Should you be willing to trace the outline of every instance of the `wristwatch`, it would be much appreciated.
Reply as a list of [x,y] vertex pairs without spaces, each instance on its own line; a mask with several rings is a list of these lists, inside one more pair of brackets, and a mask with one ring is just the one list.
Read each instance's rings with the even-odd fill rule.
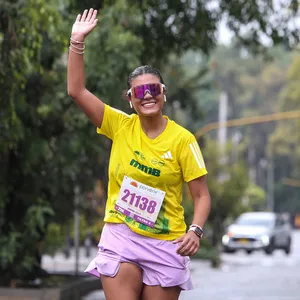
[[188,232],[189,231],[193,231],[200,239],[203,237],[203,228],[202,230],[201,226],[194,224],[192,224],[189,228]]

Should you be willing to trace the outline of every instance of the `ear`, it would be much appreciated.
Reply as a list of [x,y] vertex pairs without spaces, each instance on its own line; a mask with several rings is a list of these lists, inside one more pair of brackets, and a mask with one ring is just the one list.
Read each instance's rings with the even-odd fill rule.
[[163,84],[162,83],[163,94],[166,94],[166,90],[167,90],[165,85]]
[[126,94],[128,99],[131,99],[132,95],[132,93],[131,89],[129,89]]
[[131,90],[123,90],[122,93],[122,98],[125,100],[130,101],[131,99],[131,92],[129,95],[129,91]]

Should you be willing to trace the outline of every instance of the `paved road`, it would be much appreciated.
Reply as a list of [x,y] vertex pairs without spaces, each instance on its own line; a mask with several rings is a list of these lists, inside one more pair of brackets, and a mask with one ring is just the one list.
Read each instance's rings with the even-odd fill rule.
[[[222,266],[218,269],[212,269],[207,261],[192,260],[191,265],[192,277],[195,289],[194,290],[181,293],[180,300],[267,300],[300,300],[300,231],[293,231],[293,247],[290,257],[278,249],[272,256],[267,256],[263,252],[259,252],[248,255],[244,252],[240,252],[233,254],[222,254]],[[74,258],[66,259],[62,256],[57,255],[53,260],[47,256],[43,257],[43,266],[49,270],[74,270]],[[105,300],[104,293],[100,290],[92,293],[83,298],[82,300]],[[82,252],[80,260],[79,268],[82,272],[91,258],[85,258]]]
[[272,256],[266,256],[263,252],[259,252],[248,255],[243,252],[239,252],[235,254],[223,254],[222,259],[223,263],[220,269],[211,269],[208,265],[206,269],[197,268],[193,270],[193,277],[196,289],[181,294],[180,300],[197,300],[195,299],[207,300],[300,300],[300,231],[293,233],[293,249],[290,256],[288,256],[280,250],[275,251]]

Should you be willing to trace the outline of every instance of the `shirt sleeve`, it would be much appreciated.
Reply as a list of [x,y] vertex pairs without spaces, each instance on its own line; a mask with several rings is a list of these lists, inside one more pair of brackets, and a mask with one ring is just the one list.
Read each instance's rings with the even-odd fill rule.
[[104,114],[102,122],[101,127],[97,127],[97,132],[98,134],[102,134],[108,137],[109,139],[114,140],[114,138],[116,134],[122,127],[125,123],[126,121],[130,119],[130,116],[122,111],[111,107],[109,105],[105,105]]
[[185,182],[188,182],[192,180],[202,176],[208,173],[205,165],[201,150],[197,141],[193,134],[191,134],[182,142],[182,146],[179,157],[179,163],[181,166],[183,177]]

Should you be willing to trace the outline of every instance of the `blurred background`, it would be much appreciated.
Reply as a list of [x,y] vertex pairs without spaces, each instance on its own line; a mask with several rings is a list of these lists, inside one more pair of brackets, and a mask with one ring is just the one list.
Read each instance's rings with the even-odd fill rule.
[[[256,266],[255,272],[262,272],[263,265],[274,266],[289,256],[288,264],[279,267],[290,271],[293,266],[300,266],[300,191],[300,25],[299,4],[297,0],[249,1],[202,0],[118,1],[75,0],[0,0],[0,272],[0,285],[10,287],[46,285],[50,274],[66,271],[79,276],[94,253],[102,230],[106,196],[108,159],[111,145],[107,139],[97,134],[93,126],[67,95],[66,72],[70,32],[77,14],[89,7],[99,9],[98,26],[86,39],[85,64],[87,88],[108,104],[132,114],[128,103],[122,99],[129,73],[139,65],[151,64],[160,70],[168,89],[165,114],[195,134],[202,150],[209,174],[208,182],[212,200],[212,210],[205,229],[206,235],[196,259],[210,264],[206,272],[212,268],[223,271],[237,264]],[[267,258],[267,264],[263,263],[267,253],[257,251],[248,257],[254,241],[247,235],[238,238],[230,249],[228,242],[239,233],[229,232],[230,226],[243,212],[277,212],[272,225],[277,232],[284,226],[290,251]],[[260,250],[270,245],[286,250],[288,244],[275,245],[274,234],[267,228],[269,236],[256,233],[262,242],[270,241],[256,248]],[[191,223],[193,204],[186,185],[183,199],[187,223]],[[300,285],[299,271],[293,270],[290,281]],[[299,291],[294,299],[300,299]]]

